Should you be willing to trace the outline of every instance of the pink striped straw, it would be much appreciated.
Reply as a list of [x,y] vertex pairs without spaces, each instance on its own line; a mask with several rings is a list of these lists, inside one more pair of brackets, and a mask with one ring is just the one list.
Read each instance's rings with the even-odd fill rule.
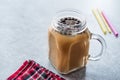
[[118,36],[118,32],[117,32],[112,24],[107,17],[103,11],[102,12],[101,11],[102,15],[109,26],[112,31],[117,38]]

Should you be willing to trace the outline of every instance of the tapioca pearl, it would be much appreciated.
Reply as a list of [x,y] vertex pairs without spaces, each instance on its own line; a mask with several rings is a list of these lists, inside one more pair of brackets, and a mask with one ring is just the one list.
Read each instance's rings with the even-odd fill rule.
[[75,18],[73,17],[70,19],[75,21]]
[[62,21],[62,24],[66,24],[66,22],[64,21]]
[[77,29],[81,26],[78,25],[75,25],[74,28]]
[[57,27],[58,30],[61,30],[61,27]]
[[62,22],[59,22],[57,23],[59,27],[62,26]]
[[74,18],[74,21],[78,21],[78,19]]
[[67,16],[66,18],[65,16],[64,20],[68,20]]
[[66,20],[63,18],[60,19],[61,23],[62,22]]
[[63,24],[65,24],[65,21],[63,17],[61,20],[60,18],[60,23]]
[[78,24],[81,22],[78,20],[77,23]]
[[77,21],[74,21],[76,26],[77,22]]

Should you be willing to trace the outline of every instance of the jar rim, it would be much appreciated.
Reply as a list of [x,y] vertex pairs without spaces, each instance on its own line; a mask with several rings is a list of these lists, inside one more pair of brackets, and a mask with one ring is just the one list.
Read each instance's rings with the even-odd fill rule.
[[[54,29],[59,32],[59,29],[58,31],[57,27],[62,25],[58,24],[58,22],[61,18],[68,17],[72,17],[77,19],[80,20],[81,23],[79,24],[80,28],[79,26],[80,30],[72,33],[71,35],[75,35],[82,32],[87,28],[86,25],[86,21],[85,17],[81,14],[79,10],[73,9],[64,9],[66,10],[61,10],[57,12],[56,11],[56,15],[57,16],[53,17],[52,24],[53,29]],[[68,27],[65,25],[63,26],[61,27]],[[73,26],[77,26],[75,25],[70,25]]]

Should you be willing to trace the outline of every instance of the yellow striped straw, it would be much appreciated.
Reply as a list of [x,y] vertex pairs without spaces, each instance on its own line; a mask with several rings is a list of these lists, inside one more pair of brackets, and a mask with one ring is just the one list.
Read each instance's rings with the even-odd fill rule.
[[99,9],[97,9],[98,13],[100,16],[105,25],[108,32],[111,33],[111,31],[109,27],[101,13],[101,10]]
[[101,19],[97,12],[97,10],[93,9],[92,11],[97,21],[100,26],[101,29],[104,34],[108,33],[107,32],[107,31],[104,24]]

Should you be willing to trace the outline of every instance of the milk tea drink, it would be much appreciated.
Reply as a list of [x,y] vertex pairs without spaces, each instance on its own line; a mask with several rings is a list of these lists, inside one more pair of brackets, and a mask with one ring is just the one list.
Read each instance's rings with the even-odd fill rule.
[[[56,20],[55,18],[54,20],[50,26],[48,30],[48,34],[49,50],[49,59],[51,63],[55,68],[57,71],[63,74],[66,74],[83,67],[85,66],[88,60],[89,56],[89,49],[90,41],[92,34],[86,26],[86,22],[82,17],[73,15],[67,15],[63,16],[59,15]],[[73,12],[74,13],[78,14],[79,13]]]

